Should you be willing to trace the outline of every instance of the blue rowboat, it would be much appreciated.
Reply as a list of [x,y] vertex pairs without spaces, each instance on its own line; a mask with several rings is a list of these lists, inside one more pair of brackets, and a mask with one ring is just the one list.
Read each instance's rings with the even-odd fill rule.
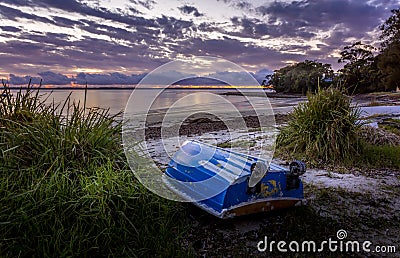
[[162,178],[167,186],[180,196],[219,218],[228,218],[261,212],[265,212],[300,205],[303,199],[303,185],[299,176],[305,173],[305,164],[299,161],[293,161],[288,169],[275,164],[269,164],[264,160],[248,155],[235,152],[196,141],[186,141],[172,158]]

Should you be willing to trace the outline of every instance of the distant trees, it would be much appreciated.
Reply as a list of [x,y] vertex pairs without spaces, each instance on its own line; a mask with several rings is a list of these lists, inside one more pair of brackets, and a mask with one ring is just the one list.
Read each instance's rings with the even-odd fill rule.
[[269,84],[273,85],[275,90],[278,92],[288,92],[305,94],[309,91],[313,92],[317,91],[319,84],[323,89],[331,83],[327,82],[333,78],[333,71],[330,64],[325,64],[315,61],[304,60],[306,61],[291,65],[287,66],[275,71],[274,74],[267,76],[268,81],[269,79]]

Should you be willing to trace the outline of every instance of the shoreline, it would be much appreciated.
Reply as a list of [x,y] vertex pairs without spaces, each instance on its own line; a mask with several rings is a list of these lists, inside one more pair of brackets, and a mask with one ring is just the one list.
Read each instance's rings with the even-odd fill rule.
[[[224,122],[220,120],[216,119],[204,118],[203,117],[199,118],[187,119],[180,128],[179,125],[168,127],[168,129],[174,129],[175,131],[179,130],[179,136],[187,136],[200,135],[206,133],[212,132],[216,132],[228,129]],[[149,126],[147,123],[145,131],[146,139],[152,140],[161,139],[161,130],[162,126]],[[260,124],[257,116],[253,116],[244,116],[243,118],[246,124],[247,128],[251,129],[255,129],[260,128]],[[275,114],[274,117],[276,126],[279,126],[287,122],[289,118],[287,114]]]

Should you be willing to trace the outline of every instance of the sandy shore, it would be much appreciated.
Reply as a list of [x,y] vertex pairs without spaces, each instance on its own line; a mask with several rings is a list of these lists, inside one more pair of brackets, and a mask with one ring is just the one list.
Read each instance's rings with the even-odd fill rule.
[[[215,132],[223,130],[227,130],[226,124],[222,121],[216,118],[202,117],[201,116],[196,118],[190,118],[184,121],[181,126],[177,125],[172,128],[168,129],[179,130],[179,135],[191,136],[192,135],[199,135],[210,132]],[[161,139],[161,125],[157,124],[155,125],[147,126],[145,131],[146,133],[146,139]],[[253,128],[259,128],[260,124],[259,120],[257,116],[245,116],[243,118],[246,124],[249,129]],[[274,119],[276,125],[280,125],[286,123],[288,119],[288,116],[283,114],[275,114]]]
[[[325,240],[329,237],[335,238],[335,230],[344,229],[349,233],[349,240],[370,240],[376,245],[395,245],[400,250],[398,239],[400,232],[399,224],[400,220],[400,171],[381,169],[353,169],[337,167],[326,169],[308,169],[303,179],[306,204],[305,208],[294,208],[287,211],[244,217],[232,220],[220,220],[188,204],[188,223],[192,225],[186,244],[191,246],[197,256],[217,256],[224,253],[235,253],[241,255],[264,256],[256,250],[257,243],[265,236],[278,238],[284,231],[286,226],[296,222],[299,228],[308,229],[315,238],[306,240]],[[238,131],[233,134],[227,133],[226,126],[223,122],[213,118],[201,117],[187,119],[180,127],[175,128],[183,140],[192,139],[208,141],[216,145],[229,142],[235,151],[257,153],[259,148],[258,141],[271,135],[262,135],[258,130],[251,130],[259,127],[257,116],[245,116],[244,119],[250,131]],[[178,149],[179,142],[169,144],[168,139],[161,140],[161,125],[156,123],[146,128],[146,136],[151,155],[159,164],[167,164],[170,158],[165,151],[166,146],[171,149]],[[274,116],[278,128],[287,122],[288,114],[279,114]],[[377,114],[373,119],[380,118],[379,113],[387,108],[381,106],[370,109]],[[287,162],[274,157],[273,162],[285,166]],[[328,226],[333,228],[327,229],[326,223],[331,223],[339,228]],[[315,216],[310,222],[303,216]],[[391,254],[391,257],[400,257],[399,253]],[[359,253],[348,257],[359,257]],[[249,143],[242,147],[244,140]],[[375,255],[368,254],[369,258]]]

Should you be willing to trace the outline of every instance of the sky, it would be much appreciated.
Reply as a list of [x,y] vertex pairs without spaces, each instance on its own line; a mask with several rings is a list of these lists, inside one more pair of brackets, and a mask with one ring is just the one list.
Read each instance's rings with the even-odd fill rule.
[[391,14],[389,10],[400,7],[400,0],[301,0],[297,1],[279,0],[203,0],[199,1],[177,0],[0,0],[0,75],[14,81],[23,83],[31,76],[44,78],[47,83],[68,84],[73,76],[77,82],[90,80],[98,82],[125,82],[130,83],[140,79],[142,75],[172,60],[183,60],[196,56],[206,56],[221,57],[237,64],[249,71],[258,74],[308,59],[332,64],[334,69],[341,68],[337,62],[343,47],[361,39],[365,43],[378,45],[379,27]]

